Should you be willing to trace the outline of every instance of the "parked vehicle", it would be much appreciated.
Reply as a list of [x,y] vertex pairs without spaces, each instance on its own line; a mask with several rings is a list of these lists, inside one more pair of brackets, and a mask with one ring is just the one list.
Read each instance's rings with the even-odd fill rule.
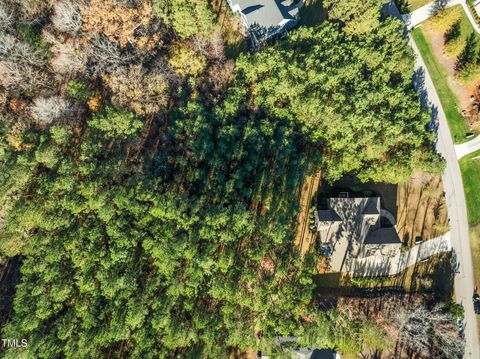
[[463,337],[465,327],[464,326],[463,320],[459,319],[457,319],[457,326],[459,333],[459,335]]
[[455,275],[460,273],[460,261],[459,263],[457,255],[454,249],[452,250],[453,260],[453,267]]
[[480,314],[480,296],[477,292],[476,287],[474,292],[473,297],[474,310],[476,314]]

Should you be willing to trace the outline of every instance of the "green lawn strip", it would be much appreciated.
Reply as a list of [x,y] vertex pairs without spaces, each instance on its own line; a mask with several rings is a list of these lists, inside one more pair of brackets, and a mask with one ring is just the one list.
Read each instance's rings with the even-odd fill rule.
[[[480,226],[476,226],[471,228],[470,233],[470,240],[472,259],[473,264],[474,280],[474,285],[476,288],[480,288]],[[477,324],[480,334],[480,316],[477,316]]]
[[450,130],[455,143],[461,143],[466,141],[465,134],[469,132],[469,128],[459,110],[458,101],[457,97],[448,84],[448,74],[446,70],[438,61],[433,52],[433,49],[423,33],[421,27],[418,27],[412,30],[412,36],[419,50],[434,84],[447,119]]
[[472,226],[476,225],[480,223],[480,151],[477,151],[464,157],[459,161],[462,174],[466,201],[467,203],[468,216],[469,224]]
[[410,13],[425,5],[433,1],[431,0],[396,0],[396,2],[397,6],[401,13]]
[[[462,10],[462,14],[460,20],[460,36],[464,39],[466,39],[471,33],[475,33],[476,35],[477,40],[479,40],[480,39],[480,35],[478,35],[472,25],[467,15],[463,9]],[[474,12],[472,14],[474,18],[478,18],[476,11],[472,8]]]
[[433,0],[409,0],[408,3],[409,3],[409,7],[410,11],[413,11],[425,5],[426,5],[432,1]]
[[473,268],[474,274],[475,286],[480,289],[480,226],[470,228],[470,240],[472,256]]

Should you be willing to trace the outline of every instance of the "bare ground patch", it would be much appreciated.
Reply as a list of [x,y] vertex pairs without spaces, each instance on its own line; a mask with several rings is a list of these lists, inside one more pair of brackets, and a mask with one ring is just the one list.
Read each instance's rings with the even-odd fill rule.
[[449,231],[447,209],[444,192],[443,184],[440,177],[433,177],[423,173],[417,173],[407,182],[398,186],[397,195],[397,205],[398,209],[397,220],[397,228],[399,235],[403,242],[411,246],[415,245],[415,238],[420,237],[424,240],[435,238]]
[[295,239],[295,244],[300,250],[303,256],[309,249],[312,244],[314,244],[316,237],[316,233],[309,230],[309,211],[311,207],[320,183],[321,173],[319,172],[314,176],[307,176],[303,184],[300,195],[300,211],[297,220],[297,227]]

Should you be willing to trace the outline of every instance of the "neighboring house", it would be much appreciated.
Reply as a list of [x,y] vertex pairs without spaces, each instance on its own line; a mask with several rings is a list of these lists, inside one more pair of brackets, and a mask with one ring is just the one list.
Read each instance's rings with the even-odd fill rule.
[[[294,358],[297,359],[341,359],[341,356],[333,350],[329,349],[320,349],[300,348],[294,351],[295,355]],[[271,359],[271,357],[263,355],[260,355],[260,359]],[[296,342],[297,339],[294,337],[289,337],[294,339],[285,338],[291,342]]]
[[230,7],[234,13],[239,13],[241,17],[243,25],[245,29],[245,36],[249,35],[252,41],[253,47],[258,47],[260,42],[273,37],[284,33],[296,25],[299,17],[299,9],[303,4],[303,0],[296,2],[292,0],[227,0]]
[[320,350],[316,349],[302,348],[295,351],[296,354],[298,359],[341,359],[340,355],[335,352],[335,351],[328,349],[322,349]]
[[337,197],[327,199],[327,208],[315,211],[315,225],[318,232],[322,246],[331,248],[329,252],[333,253],[331,262],[332,270],[340,272],[345,270],[345,265],[350,259],[354,259],[380,255],[392,257],[400,251],[402,244],[397,232],[395,219],[391,213],[380,207],[380,197],[372,197],[350,198],[347,192],[343,192]]

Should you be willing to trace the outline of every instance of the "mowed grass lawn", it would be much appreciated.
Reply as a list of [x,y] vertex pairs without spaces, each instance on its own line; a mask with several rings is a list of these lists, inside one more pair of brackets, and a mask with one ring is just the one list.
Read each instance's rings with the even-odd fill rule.
[[408,13],[413,11],[431,2],[433,0],[396,0],[397,6],[402,13]]
[[[480,225],[475,227],[471,228],[470,233],[470,241],[472,258],[474,275],[474,286],[480,289]],[[477,326],[480,333],[480,316],[477,315]]]
[[459,161],[462,175],[467,206],[469,225],[474,226],[480,224],[480,151],[477,151],[464,157]]
[[426,65],[435,87],[447,119],[452,137],[455,143],[461,143],[466,141],[465,136],[470,130],[459,110],[458,99],[454,92],[451,89],[448,83],[448,74],[445,68],[439,62],[434,53],[430,43],[428,41],[421,27],[417,27],[410,32],[416,44]]
[[409,10],[412,11],[413,11],[431,2],[433,0],[408,0]]
[[477,226],[470,229],[470,239],[473,263],[473,267],[475,280],[475,286],[480,290],[480,226]]

